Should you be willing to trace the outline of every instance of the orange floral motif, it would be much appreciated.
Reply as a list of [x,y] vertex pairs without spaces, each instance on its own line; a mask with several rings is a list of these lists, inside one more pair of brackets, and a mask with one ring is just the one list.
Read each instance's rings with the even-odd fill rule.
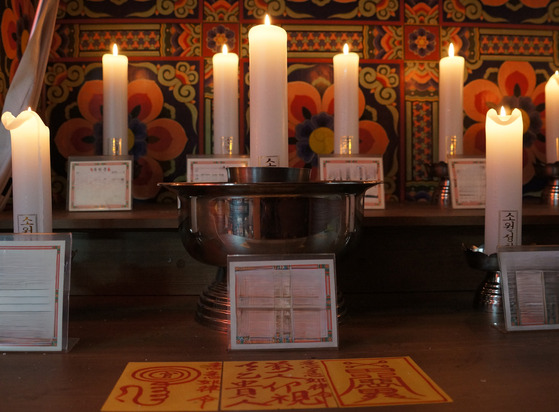
[[[299,167],[309,164],[317,167],[319,155],[333,154],[334,144],[334,85],[328,85],[320,88],[325,90],[322,95],[316,87],[309,83],[301,81],[288,82],[288,113],[289,137],[295,137],[296,142],[295,147],[290,147],[290,166]],[[372,154],[379,155],[383,154],[389,143],[388,135],[382,126],[374,121],[366,120],[359,121],[360,144],[359,149],[361,154]],[[359,90],[359,116],[363,114],[365,107],[365,97]],[[315,83],[320,83],[315,79]]]
[[466,129],[464,136],[464,154],[485,154],[485,119],[488,109],[503,106],[510,112],[513,108],[519,108],[522,112],[524,131],[524,147],[523,160],[524,164],[523,179],[524,184],[528,183],[535,175],[534,164],[538,162],[545,162],[545,143],[537,138],[543,128],[543,115],[536,108],[545,103],[545,83],[537,84],[535,70],[529,62],[510,62],[502,63],[498,71],[496,83],[486,79],[477,79],[467,84],[464,89],[464,109],[467,116],[476,122]]
[[[154,81],[146,79],[138,79],[130,82],[128,88],[128,99],[129,123],[128,136],[128,152],[134,156],[135,164],[135,173],[133,183],[133,193],[135,199],[149,199],[155,197],[159,190],[157,183],[163,181],[164,171],[161,163],[172,160],[181,155],[184,149],[188,139],[182,126],[176,120],[158,117],[163,109],[163,96],[161,90]],[[79,111],[82,117],[72,118],[63,123],[57,132],[54,141],[58,150],[62,156],[66,157],[74,155],[92,155],[102,153],[102,117],[103,89],[101,80],[93,80],[87,82],[82,86],[78,95],[77,103]]]
[[34,18],[35,12],[33,4],[30,0],[14,1],[11,8],[4,9],[1,21],[1,32],[3,49],[8,59],[12,60],[9,77],[12,79],[19,64],[19,62],[27,46]]

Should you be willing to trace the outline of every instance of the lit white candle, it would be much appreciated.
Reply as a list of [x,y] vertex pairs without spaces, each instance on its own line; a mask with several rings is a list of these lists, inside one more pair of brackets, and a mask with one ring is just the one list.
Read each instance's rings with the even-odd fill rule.
[[282,28],[270,24],[269,17],[266,16],[265,24],[252,27],[249,32],[250,109],[250,166],[275,166],[288,167],[288,162],[287,62],[287,32]]
[[558,161],[559,151],[558,143],[559,133],[559,72],[556,71],[555,74],[550,77],[545,87],[545,101],[546,123],[546,159],[547,163],[554,163]]
[[439,150],[438,156],[439,161],[446,161],[447,154],[449,153],[452,136],[456,137],[452,149],[452,154],[462,154],[463,150],[463,98],[464,66],[465,62],[463,57],[459,56],[454,56],[454,46],[450,43],[449,50],[449,56],[440,59],[439,76]]
[[[128,60],[126,56],[119,55],[117,45],[113,44],[113,54],[104,54],[102,58],[103,74],[103,155],[109,155],[128,154]],[[119,143],[115,145],[115,141]]]
[[339,154],[359,154],[359,112],[358,108],[359,100],[359,56],[355,53],[349,53],[349,48],[346,43],[343,48],[343,53],[335,55],[333,59],[334,75],[334,153]]
[[15,117],[9,112],[5,112],[2,116],[2,123],[11,134],[13,198],[13,220],[15,233],[52,233],[52,207],[50,153],[50,132],[37,114],[29,109]]
[[223,45],[222,53],[217,53],[212,57],[213,69],[214,101],[213,120],[213,154],[239,154],[238,117],[238,71],[239,59],[237,54],[228,52],[226,45]]
[[521,244],[522,214],[522,154],[523,128],[522,115],[520,109],[514,109],[511,115],[506,115],[502,107],[501,114],[497,114],[496,109],[490,109],[486,116],[486,194],[485,217],[485,243],[484,252],[489,255],[496,252],[499,246],[512,246]]

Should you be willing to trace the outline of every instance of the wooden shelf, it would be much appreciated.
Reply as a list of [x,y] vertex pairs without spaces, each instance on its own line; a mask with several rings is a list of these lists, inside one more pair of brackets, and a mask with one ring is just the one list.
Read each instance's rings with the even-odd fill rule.
[[[133,211],[85,212],[71,212],[55,209],[53,213],[53,228],[57,231],[80,231],[116,229],[123,230],[143,230],[178,229],[178,212],[174,204],[161,204],[139,203],[134,205]],[[435,205],[419,203],[395,204],[390,203],[383,210],[365,210],[365,226],[484,226],[484,209],[462,209],[442,208]],[[528,201],[523,206],[523,225],[559,225],[559,209]],[[11,210],[6,210],[0,213],[0,231],[12,231],[12,217]]]

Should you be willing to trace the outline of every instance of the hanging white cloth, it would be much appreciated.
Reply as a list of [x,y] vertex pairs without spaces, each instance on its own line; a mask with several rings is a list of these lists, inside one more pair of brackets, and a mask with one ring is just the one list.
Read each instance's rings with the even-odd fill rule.
[[[2,113],[9,111],[15,116],[30,107],[35,111],[43,88],[43,82],[54,30],[58,8],[58,0],[41,0],[38,4],[28,43],[15,74],[9,86]],[[11,193],[11,145],[9,132],[0,122],[0,210],[3,209]]]

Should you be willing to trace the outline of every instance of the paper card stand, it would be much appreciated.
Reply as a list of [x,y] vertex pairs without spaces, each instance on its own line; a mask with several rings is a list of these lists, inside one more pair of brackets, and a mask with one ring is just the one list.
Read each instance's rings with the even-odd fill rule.
[[234,350],[253,349],[329,348],[338,346],[335,270],[335,258],[333,254],[308,254],[282,256],[274,255],[238,255],[228,256],[228,283],[231,306],[230,348]]
[[68,176],[68,200],[67,207],[69,211],[99,211],[132,210],[132,192],[133,156],[93,156],[91,157],[69,157]]
[[514,246],[498,248],[498,255],[500,270],[502,275],[503,303],[505,318],[505,328],[510,331],[548,329],[559,329],[559,246]]
[[381,156],[351,155],[332,155],[330,156],[320,156],[320,179],[330,181],[372,181],[376,180],[381,181],[381,184],[376,185],[366,191],[365,196],[364,209],[385,209],[385,199],[384,186],[382,182],[384,178],[383,171],[383,161]]
[[250,159],[247,155],[194,155],[187,157],[187,182],[198,183],[214,183],[227,182],[228,180],[227,172],[226,168],[231,167],[248,167]]
[[71,247],[72,239],[70,233],[58,234],[12,234],[0,235],[0,351],[68,351],[68,318],[70,283]]
[[448,156],[448,166],[451,192],[452,207],[458,209],[483,209],[485,205],[486,169],[485,157]]

